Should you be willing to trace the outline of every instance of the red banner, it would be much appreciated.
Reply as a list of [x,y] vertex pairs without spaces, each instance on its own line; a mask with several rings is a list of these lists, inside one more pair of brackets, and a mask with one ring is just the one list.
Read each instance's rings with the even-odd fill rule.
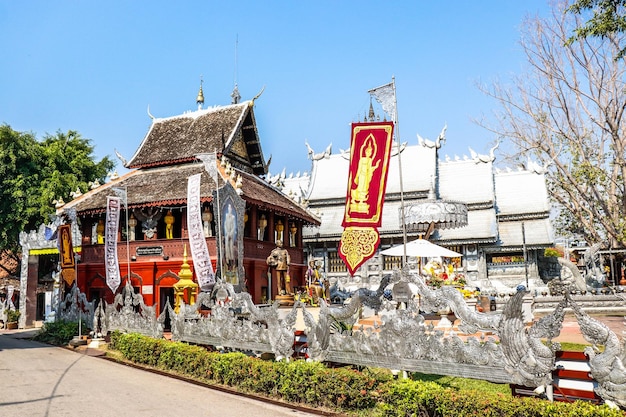
[[73,269],[75,266],[75,262],[73,250],[71,229],[71,225],[67,224],[63,224],[58,227],[58,234],[57,234],[59,241],[60,259],[61,267],[62,269],[71,268]]
[[339,245],[339,254],[346,265],[351,276],[355,273],[356,269],[375,254],[380,242],[380,238],[377,229],[373,227],[348,227],[344,229]]
[[393,122],[381,122],[377,123],[353,123],[350,153],[350,162],[348,186],[344,218],[342,224],[344,228],[350,226],[367,226],[376,227],[380,226],[392,142]]
[[344,228],[339,246],[339,255],[344,261],[351,275],[366,261],[374,255],[379,244],[380,240],[377,228],[381,223],[385,191],[393,136],[393,122],[380,122],[376,123],[353,123],[350,153],[350,163],[345,212],[342,224]]

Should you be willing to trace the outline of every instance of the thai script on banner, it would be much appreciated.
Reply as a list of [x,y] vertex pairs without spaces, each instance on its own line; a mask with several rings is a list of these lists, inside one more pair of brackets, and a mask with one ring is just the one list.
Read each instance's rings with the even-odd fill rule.
[[201,173],[190,176],[188,179],[187,202],[187,219],[190,247],[195,271],[201,290],[205,291],[209,291],[215,282],[215,277],[204,233],[201,215],[200,193]]
[[117,247],[117,243],[121,203],[121,199],[118,197],[107,196],[107,207],[105,227],[105,259],[106,281],[108,287],[115,293],[121,282],[120,272],[118,260]]

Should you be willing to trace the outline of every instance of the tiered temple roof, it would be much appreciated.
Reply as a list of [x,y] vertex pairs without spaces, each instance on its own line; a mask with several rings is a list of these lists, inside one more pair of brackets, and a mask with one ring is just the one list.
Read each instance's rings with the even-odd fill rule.
[[187,198],[186,180],[193,174],[202,173],[201,190],[201,199],[206,202],[212,200],[212,193],[218,186],[206,172],[203,164],[198,162],[196,154],[216,152],[226,157],[235,174],[226,179],[234,184],[240,176],[241,182],[237,187],[243,198],[250,204],[282,214],[298,218],[309,224],[319,224],[318,219],[288,196],[269,184],[261,176],[268,173],[258,136],[253,111],[253,100],[231,105],[198,110],[167,118],[154,118],[151,127],[135,153],[125,167],[135,169],[126,174],[82,195],[64,206],[63,209],[75,208],[78,213],[87,214],[105,213],[107,196],[115,194],[113,188],[127,189],[128,208],[147,207],[168,207],[185,205]]

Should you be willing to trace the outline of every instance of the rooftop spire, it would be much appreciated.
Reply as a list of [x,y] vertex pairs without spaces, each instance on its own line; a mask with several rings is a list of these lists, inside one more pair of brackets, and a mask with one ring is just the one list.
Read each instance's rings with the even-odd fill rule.
[[241,96],[239,92],[236,82],[232,93],[231,94],[232,100],[231,104],[237,104],[240,102]]
[[198,106],[198,110],[201,110],[204,103],[204,98],[202,85],[203,83],[202,74],[200,77],[200,87],[196,100]]
[[374,121],[376,117],[374,111],[372,103],[372,99],[370,95],[370,102],[368,118],[370,122],[372,122]]

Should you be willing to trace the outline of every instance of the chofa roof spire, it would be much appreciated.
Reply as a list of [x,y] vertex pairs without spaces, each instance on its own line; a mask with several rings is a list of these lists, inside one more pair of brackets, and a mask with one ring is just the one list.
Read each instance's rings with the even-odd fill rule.
[[231,94],[232,101],[231,104],[237,104],[240,102],[241,98],[241,96],[238,89],[237,83],[236,82],[232,93]]

